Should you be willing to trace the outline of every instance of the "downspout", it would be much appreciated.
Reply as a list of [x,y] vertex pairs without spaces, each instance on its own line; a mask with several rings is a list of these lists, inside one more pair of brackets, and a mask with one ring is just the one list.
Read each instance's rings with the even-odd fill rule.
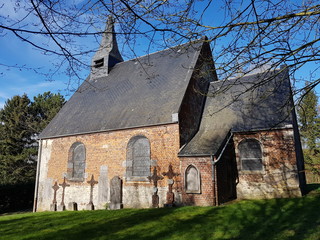
[[213,188],[213,205],[215,206],[219,205],[217,203],[217,193],[216,188],[217,190],[216,185],[216,166],[215,168],[216,160],[216,156],[212,155],[210,156],[212,163],[212,172]]
[[216,166],[215,166],[220,160],[230,140],[233,136],[233,134],[231,133],[225,144],[218,157],[218,158],[214,155],[213,154],[211,155],[210,156],[212,164],[212,170],[213,188],[214,197],[213,200],[214,206],[217,206],[219,204],[218,199],[218,191],[216,186],[217,184],[217,175]]
[[40,171],[41,159],[42,145],[42,141],[40,138],[39,143],[38,157],[37,166],[36,177],[35,186],[34,203],[33,208],[33,212],[36,212],[37,210],[38,196],[39,180]]

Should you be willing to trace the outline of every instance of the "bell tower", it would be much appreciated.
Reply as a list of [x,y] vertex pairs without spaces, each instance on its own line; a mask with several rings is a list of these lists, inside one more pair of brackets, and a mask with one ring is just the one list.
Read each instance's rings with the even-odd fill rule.
[[122,57],[119,51],[116,39],[116,35],[114,29],[114,21],[112,16],[109,16],[107,21],[105,30],[103,34],[99,49],[97,51],[93,57],[91,63],[91,68],[90,81],[102,77],[107,76],[111,70],[112,67],[116,64],[123,61]]

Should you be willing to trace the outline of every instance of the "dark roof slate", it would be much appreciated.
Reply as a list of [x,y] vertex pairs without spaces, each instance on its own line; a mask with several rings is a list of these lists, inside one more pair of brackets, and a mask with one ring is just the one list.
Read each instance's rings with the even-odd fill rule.
[[277,70],[257,74],[249,75],[245,77],[222,81],[212,82],[210,86],[199,130],[192,140],[182,148],[179,154],[180,156],[197,155],[217,155],[229,132],[245,132],[249,131],[273,129],[291,126],[292,122],[292,117],[291,112],[293,107],[291,94],[290,81],[287,72],[282,70]]
[[87,79],[74,94],[40,135],[40,139],[62,136],[127,128],[160,124],[173,122],[172,114],[178,113],[179,109],[194,68],[202,47],[204,41],[198,41],[162,51],[124,62],[118,63],[113,67],[108,76],[90,81]]

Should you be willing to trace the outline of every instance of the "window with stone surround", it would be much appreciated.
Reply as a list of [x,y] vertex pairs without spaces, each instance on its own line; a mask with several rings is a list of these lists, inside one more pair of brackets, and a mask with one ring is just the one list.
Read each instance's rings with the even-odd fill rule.
[[150,146],[149,139],[144,136],[140,135],[138,136],[132,137],[128,143],[127,148],[126,172],[126,179],[129,181],[148,181],[147,177],[151,175],[150,168],[151,163],[150,156]]
[[200,190],[201,183],[200,185],[200,175],[198,170],[195,166],[191,165],[190,165],[186,168],[185,175],[185,187],[186,193],[198,193],[202,192]]
[[75,142],[70,148],[69,153],[67,176],[68,180],[73,181],[83,181],[85,177],[85,173],[86,155],[85,145],[83,143],[79,142]]
[[240,158],[241,170],[244,171],[262,171],[263,169],[262,152],[261,145],[259,141],[255,139],[246,139],[242,141],[241,141],[238,146]]

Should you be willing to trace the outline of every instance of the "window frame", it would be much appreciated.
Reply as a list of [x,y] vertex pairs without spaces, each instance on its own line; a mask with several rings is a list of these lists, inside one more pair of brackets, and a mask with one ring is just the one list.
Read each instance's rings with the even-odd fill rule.
[[[265,167],[263,155],[263,149],[262,144],[258,139],[254,138],[245,138],[240,141],[238,145],[239,159],[239,163],[241,172],[250,173],[260,173],[265,171]],[[241,151],[241,145],[249,142],[250,141],[254,142],[259,146],[260,156],[261,157],[242,157],[243,151],[242,149]],[[259,160],[259,163],[258,163],[261,168],[257,169],[254,169],[244,168],[244,161],[254,161],[258,162]],[[250,146],[249,144],[248,147]]]
[[[151,145],[149,140],[146,136],[142,135],[137,135],[132,137],[131,137],[129,141],[128,142],[126,152],[126,181],[139,182],[149,182],[149,181],[148,177],[151,176]],[[135,147],[134,146],[137,142],[137,141],[142,139],[146,139],[148,148],[147,151],[148,163],[149,163],[146,169],[148,168],[148,174],[146,175],[134,175],[134,160],[135,162],[134,155],[134,151]]]
[[[189,165],[188,165],[184,172],[185,193],[186,192],[188,194],[201,194],[201,179],[200,172],[198,168],[192,164],[191,164]],[[189,173],[190,169],[195,169],[197,174],[196,178],[197,180],[198,189],[188,189],[188,181],[187,174]]]
[[[69,149],[68,159],[67,178],[69,181],[78,182],[82,182],[85,180],[86,176],[86,149],[85,145],[81,142],[74,142]],[[79,177],[74,177],[75,175],[75,160],[74,158],[75,152],[74,152],[77,147],[78,147],[81,146],[83,147],[83,151],[84,159],[80,162],[80,166],[82,164],[83,166],[77,171],[82,171],[79,173],[76,174],[78,175],[82,175]]]

